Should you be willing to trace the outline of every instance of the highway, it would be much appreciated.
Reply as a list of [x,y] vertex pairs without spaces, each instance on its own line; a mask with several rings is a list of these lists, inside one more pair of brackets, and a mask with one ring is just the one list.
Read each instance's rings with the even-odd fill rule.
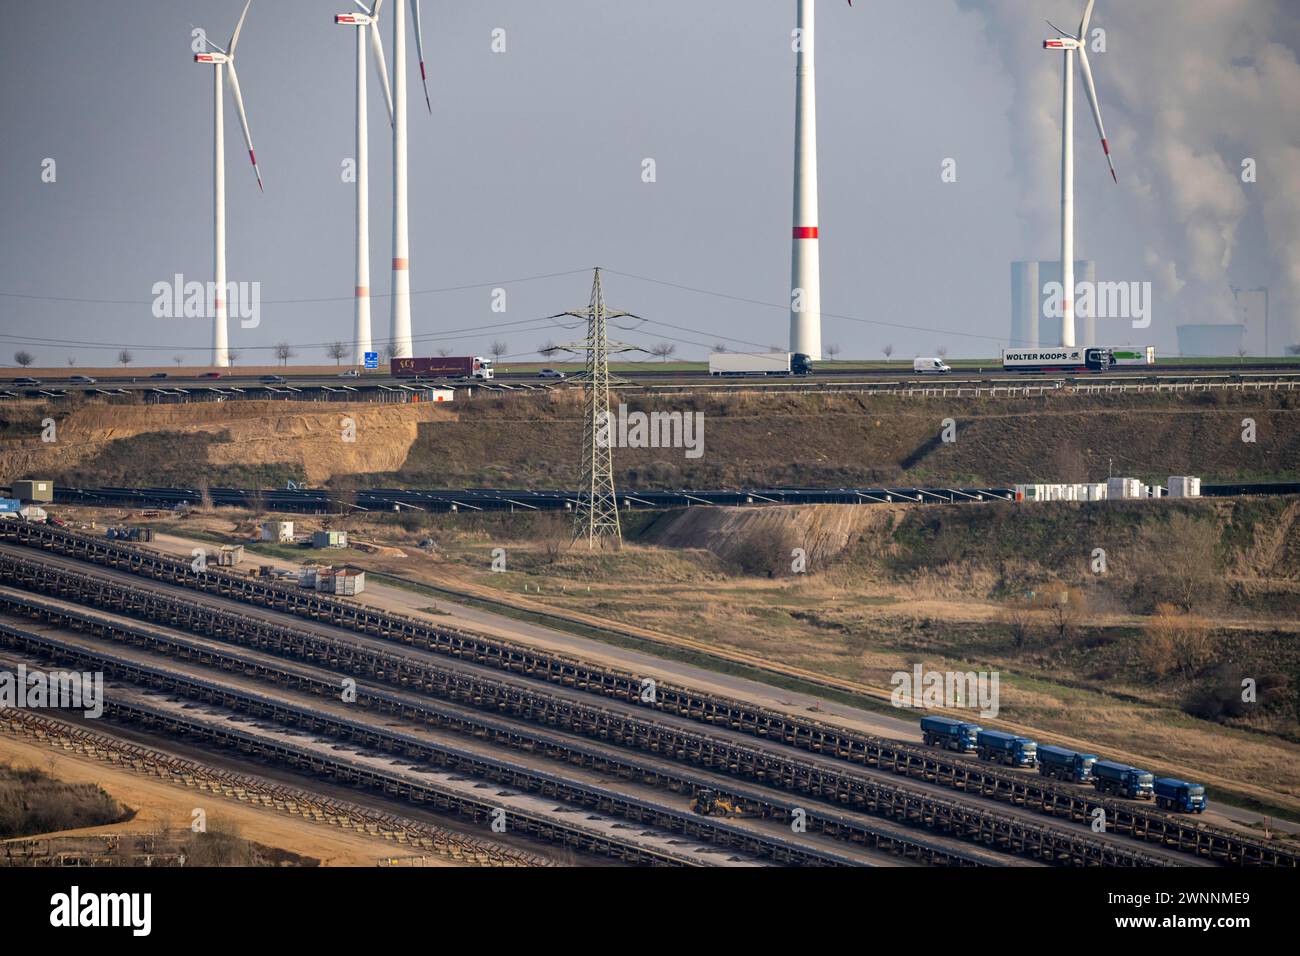
[[[723,391],[766,389],[896,391],[933,388],[975,388],[1064,387],[1068,385],[1234,383],[1300,386],[1300,364],[1280,362],[1233,365],[1214,364],[1117,368],[1104,373],[1052,374],[1009,373],[999,366],[958,368],[948,375],[924,375],[907,368],[821,368],[812,376],[710,376],[707,371],[643,368],[613,373],[615,389],[663,393],[700,390]],[[157,379],[148,375],[100,375],[91,383],[72,382],[71,376],[38,376],[39,386],[16,384],[17,375],[0,380],[0,398],[55,399],[77,395],[108,400],[126,400],[138,395],[151,401],[274,400],[405,401],[428,388],[456,389],[461,401],[471,394],[507,394],[578,387],[581,379],[540,378],[535,371],[499,372],[493,381],[400,378],[376,371],[355,376],[283,373],[268,383],[261,374],[243,375],[227,371],[212,377],[184,373]]]
[[[403,625],[370,608],[363,617],[372,625],[358,629],[321,612],[342,602],[313,600],[309,625],[278,623],[293,605],[271,611],[248,603],[254,596],[223,589],[221,602],[237,599],[261,624],[245,628],[214,620],[216,595],[184,588],[189,599],[116,596],[100,581],[92,589],[111,605],[132,608],[132,614],[181,623],[192,633],[208,628],[223,636],[247,629],[259,652],[296,646],[292,656],[339,662],[342,642],[366,647],[367,672],[435,693],[440,680],[461,680],[460,702],[506,714],[542,719],[550,733],[569,727],[636,750],[646,745],[659,753],[711,754],[734,775],[746,766],[763,768],[755,781],[818,781],[811,796],[836,794],[832,802],[890,814],[886,805],[933,806],[924,816],[935,826],[935,808],[964,815],[955,835],[982,827],[1002,836],[1013,832],[1023,853],[1026,840],[1070,840],[1076,852],[1090,852],[1081,843],[1096,843],[1078,823],[1094,805],[1106,805],[1115,829],[1096,849],[1123,857],[1136,843],[1164,863],[1212,858],[1254,857],[1250,837],[1197,825],[1126,802],[1096,800],[1080,788],[1043,785],[1038,775],[999,770],[938,755],[927,749],[874,739],[810,721],[772,713],[693,691],[664,687],[654,708],[618,703],[636,697],[640,681],[568,662],[487,641]],[[10,577],[46,581],[58,594],[80,586],[71,566],[61,575],[47,551],[40,564]],[[397,660],[374,656],[393,653],[392,640],[405,647]],[[702,720],[710,726],[707,738],[691,727]],[[123,571],[95,570],[124,583]],[[172,590],[177,585],[152,581],[148,587]],[[331,649],[307,645],[328,638]],[[133,576],[148,572],[144,565],[134,565]],[[438,661],[424,655],[441,647]],[[315,636],[309,639],[298,632],[305,626]],[[594,693],[601,703],[583,704]],[[789,747],[801,755],[780,756]],[[966,796],[952,797],[953,787]]]

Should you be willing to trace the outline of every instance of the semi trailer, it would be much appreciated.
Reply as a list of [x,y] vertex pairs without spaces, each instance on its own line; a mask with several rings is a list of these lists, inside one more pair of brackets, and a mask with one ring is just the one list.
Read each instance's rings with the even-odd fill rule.
[[439,379],[444,378],[455,379],[494,380],[493,360],[479,356],[461,356],[457,357],[416,357],[394,358],[391,363],[392,376],[404,378]]
[[715,352],[709,356],[709,371],[712,376],[775,375],[783,376],[812,374],[811,360],[807,354],[783,352],[754,353]]
[[1112,350],[1108,348],[1062,347],[1005,350],[1001,353],[1004,371],[1022,373],[1075,372],[1105,372],[1114,366]]

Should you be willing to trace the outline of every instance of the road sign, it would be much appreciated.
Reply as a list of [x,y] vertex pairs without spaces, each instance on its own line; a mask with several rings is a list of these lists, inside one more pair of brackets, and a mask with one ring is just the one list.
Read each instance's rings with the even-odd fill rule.
[[369,351],[364,353],[364,367],[367,369],[378,369],[379,365],[379,356],[378,352],[371,352]]

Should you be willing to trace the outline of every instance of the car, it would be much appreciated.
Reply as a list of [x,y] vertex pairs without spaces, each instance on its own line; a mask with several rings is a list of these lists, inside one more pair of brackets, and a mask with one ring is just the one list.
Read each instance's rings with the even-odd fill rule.
[[97,380],[92,377],[78,374],[70,377],[70,382],[76,384],[95,384]]
[[565,379],[565,374],[564,372],[549,368],[543,368],[538,374],[538,378],[561,379]]
[[337,377],[352,378],[360,377],[360,371],[354,368],[352,369],[348,369],[338,373]]
[[31,377],[20,377],[12,380],[11,384],[15,386],[41,386],[41,380]]
[[157,372],[148,377],[152,380],[163,380],[169,377],[167,372]]
[[260,378],[260,382],[264,384],[287,384],[287,379],[279,375],[265,375]]
[[222,373],[217,371],[212,371],[203,373],[197,377],[204,379],[218,379],[222,377]]

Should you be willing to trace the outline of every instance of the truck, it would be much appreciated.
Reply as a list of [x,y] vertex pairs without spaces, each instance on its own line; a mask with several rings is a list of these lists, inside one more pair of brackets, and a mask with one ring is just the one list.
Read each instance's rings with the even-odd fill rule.
[[992,761],[1015,767],[1034,767],[1037,763],[1037,742],[1032,739],[994,730],[980,730],[976,736],[976,752],[980,759]]
[[1173,778],[1157,778],[1153,785],[1156,804],[1161,809],[1186,813],[1203,813],[1208,805],[1204,786]]
[[1143,347],[1125,346],[1127,347],[1114,347],[1110,349],[1115,366],[1131,367],[1136,366],[1154,366],[1156,362],[1155,348],[1151,346]]
[[940,716],[926,716],[920,722],[924,743],[929,746],[938,746],[945,749],[961,752],[975,752],[977,734],[983,729],[978,725]]
[[447,378],[485,381],[495,379],[493,360],[479,356],[450,356],[446,357],[409,357],[392,359],[391,370],[394,377],[402,378],[433,379]]
[[913,368],[914,373],[923,374],[950,374],[952,370],[941,358],[935,357],[914,357]]
[[709,371],[712,376],[775,375],[811,375],[813,371],[808,354],[783,352],[751,353],[715,352],[709,356]]
[[1117,795],[1130,799],[1152,799],[1154,792],[1154,776],[1150,772],[1117,762],[1098,760],[1092,766],[1092,785],[1099,793]]
[[1006,350],[1002,352],[1003,371],[1022,373],[1075,372],[1103,372],[1109,370],[1114,364],[1112,352],[1109,348],[1092,348],[1059,346],[1052,347]]
[[1092,782],[1092,771],[1097,759],[1097,755],[1080,753],[1052,745],[1042,745],[1037,749],[1038,772],[1045,777],[1054,778],[1073,783],[1083,784]]

